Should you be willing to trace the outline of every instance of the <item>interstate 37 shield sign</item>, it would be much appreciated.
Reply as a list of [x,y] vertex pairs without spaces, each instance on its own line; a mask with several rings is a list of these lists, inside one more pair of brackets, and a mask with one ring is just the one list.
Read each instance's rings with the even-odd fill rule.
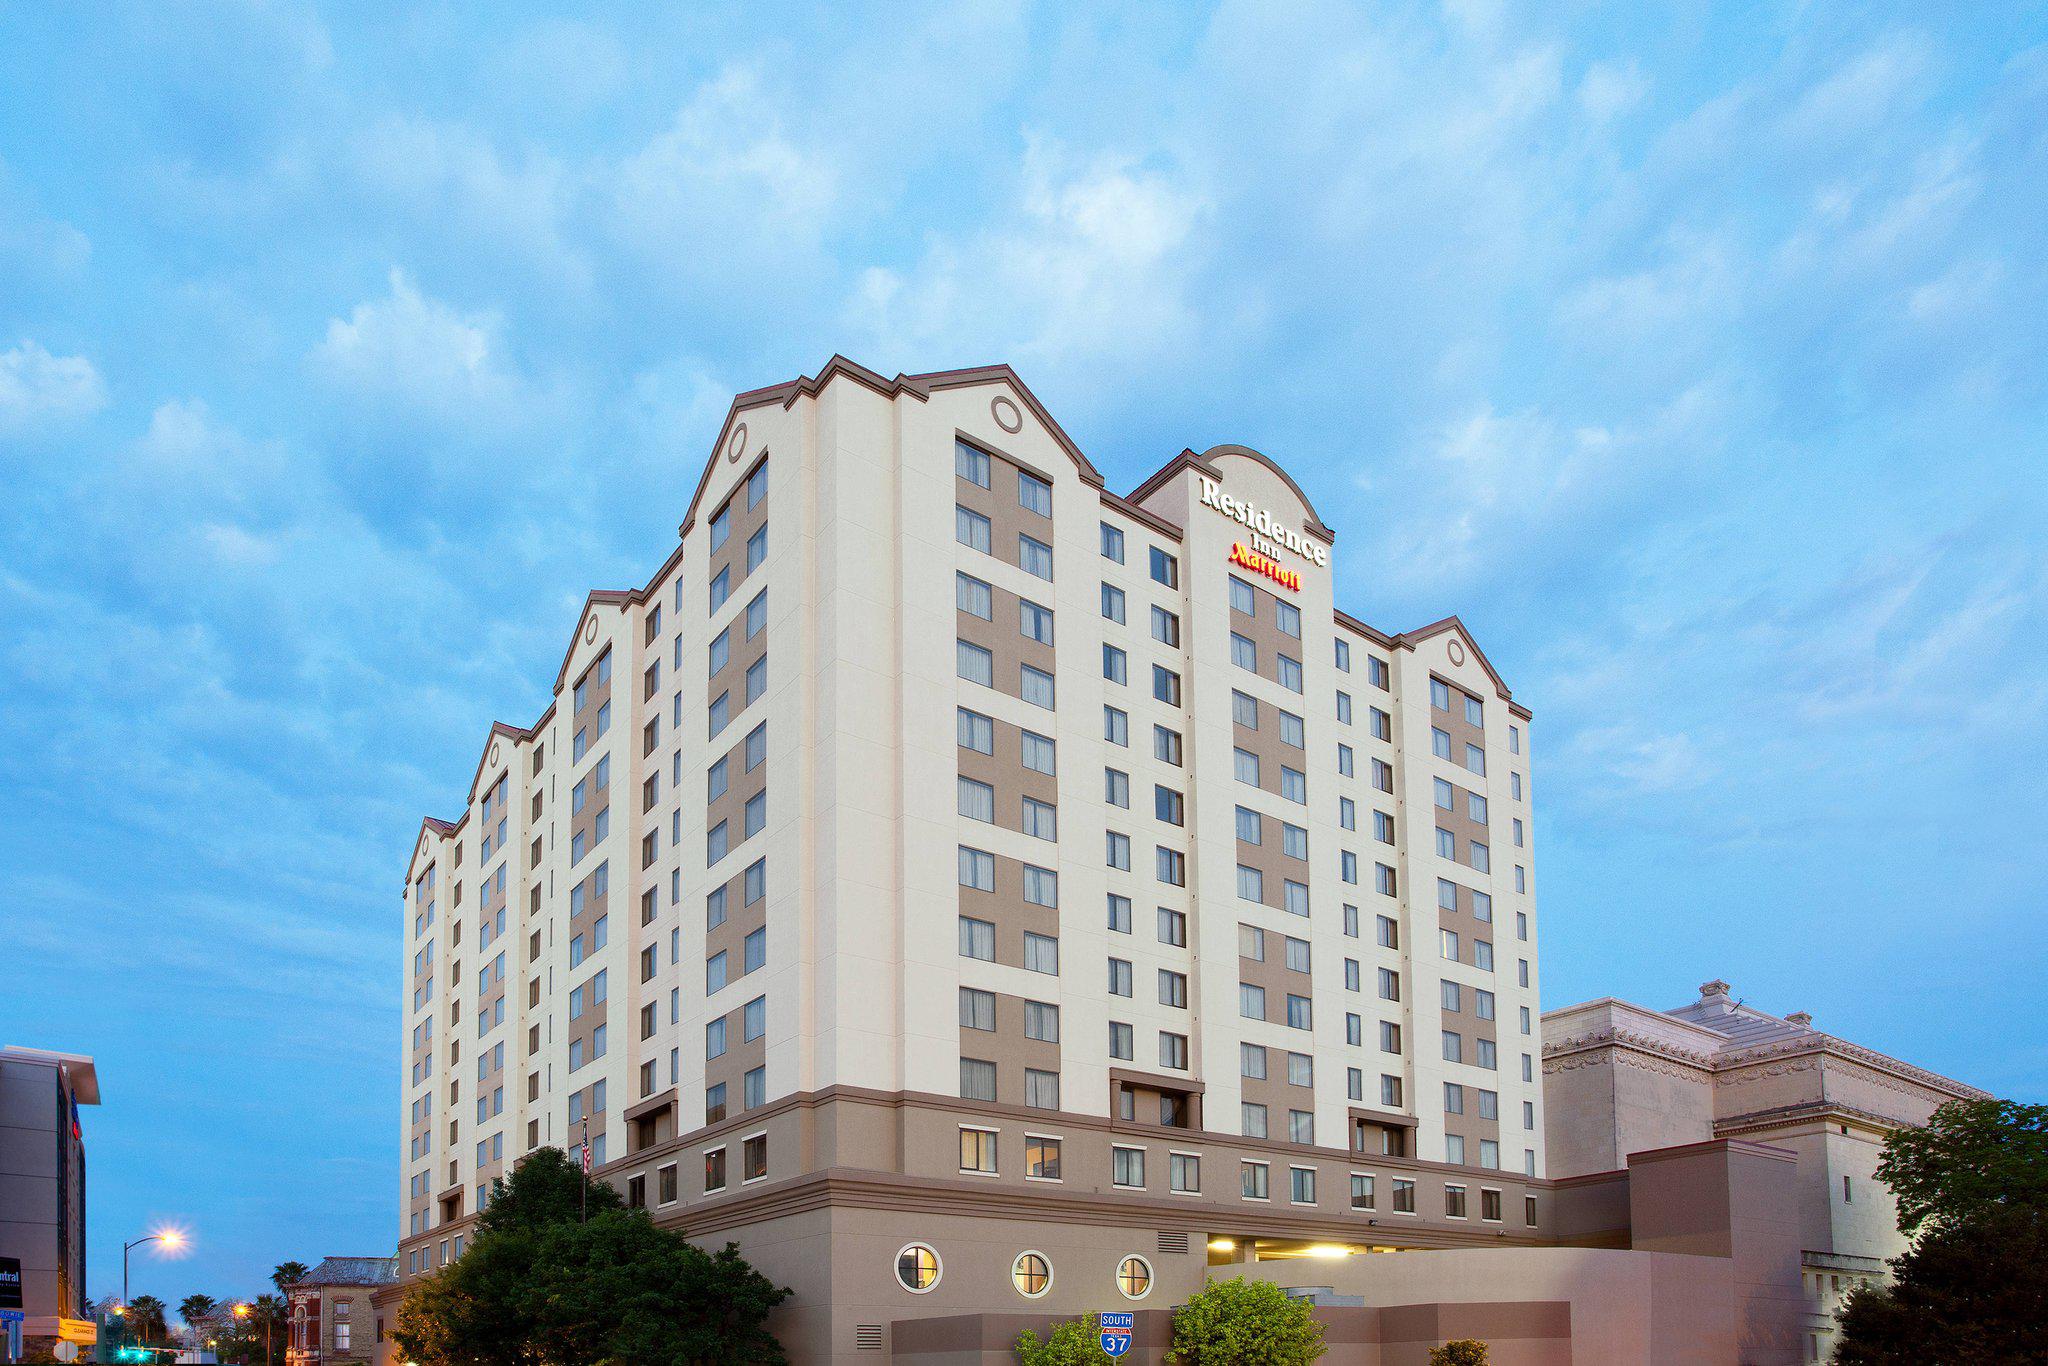
[[1130,1312],[1111,1312],[1099,1314],[1099,1337],[1102,1350],[1112,1358],[1119,1358],[1127,1354],[1131,1348],[1134,1314]]

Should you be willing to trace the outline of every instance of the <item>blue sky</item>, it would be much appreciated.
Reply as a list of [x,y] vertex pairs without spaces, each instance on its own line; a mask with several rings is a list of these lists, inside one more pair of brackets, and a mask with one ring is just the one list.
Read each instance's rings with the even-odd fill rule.
[[1186,446],[1242,441],[1283,461],[1339,531],[1339,600],[1387,630],[1461,613],[1538,721],[1537,823],[1546,1005],[1611,994],[1669,1006],[1715,975],[1755,1002],[2011,1095],[2046,1099],[2043,768],[2048,762],[2048,404],[2048,20],[2019,6],[1520,6],[1463,0],[1437,7],[1308,4],[648,9],[605,26],[539,9],[231,4],[0,7],[0,1040],[96,1053],[108,1103],[89,1118],[96,1288],[118,1284],[120,1239],[174,1217],[199,1240],[187,1263],[138,1263],[138,1292],[246,1291],[275,1260],[388,1249],[395,1229],[400,876],[420,815],[454,814],[489,721],[537,715],[586,589],[640,584],[663,557],[731,393],[813,370],[836,350],[889,373],[1009,360],[1120,489]]

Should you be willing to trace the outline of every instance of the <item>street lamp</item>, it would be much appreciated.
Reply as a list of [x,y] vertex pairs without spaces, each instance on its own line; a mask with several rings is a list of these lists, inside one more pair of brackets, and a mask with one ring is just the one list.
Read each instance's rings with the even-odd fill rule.
[[123,1289],[122,1302],[118,1312],[125,1317],[130,1300],[129,1289],[129,1255],[133,1248],[152,1242],[160,1243],[166,1250],[175,1251],[184,1245],[185,1239],[183,1232],[175,1228],[165,1228],[124,1244],[123,1253]]

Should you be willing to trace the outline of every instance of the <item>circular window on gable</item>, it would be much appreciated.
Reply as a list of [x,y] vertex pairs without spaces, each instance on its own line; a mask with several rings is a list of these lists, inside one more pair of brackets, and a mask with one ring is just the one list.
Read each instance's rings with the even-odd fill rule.
[[1049,1259],[1043,1254],[1036,1251],[1027,1251],[1020,1254],[1013,1265],[1013,1282],[1018,1292],[1028,1298],[1039,1298],[1048,1292],[1052,1281],[1052,1269]]
[[1134,1255],[1125,1258],[1119,1265],[1116,1276],[1118,1289],[1127,1298],[1135,1300],[1145,1297],[1149,1292],[1153,1277],[1152,1268],[1144,1258]]
[[942,1274],[942,1266],[937,1253],[929,1246],[914,1242],[902,1248],[897,1255],[895,1273],[900,1285],[914,1293],[925,1293],[937,1286]]

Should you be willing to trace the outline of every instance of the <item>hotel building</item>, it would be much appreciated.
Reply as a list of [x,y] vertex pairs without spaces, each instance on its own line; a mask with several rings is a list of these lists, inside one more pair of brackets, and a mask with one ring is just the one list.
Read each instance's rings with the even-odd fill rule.
[[1529,716],[1457,618],[1390,632],[1343,611],[1333,590],[1339,538],[1278,463],[1238,445],[1183,453],[1121,497],[1007,366],[886,379],[837,358],[817,375],[738,396],[681,511],[678,547],[641,587],[591,592],[538,717],[490,727],[461,810],[423,823],[405,875],[401,1281],[455,1257],[494,1180],[537,1146],[590,1147],[594,1167],[660,1220],[701,1241],[737,1240],[754,1264],[798,1292],[776,1326],[797,1360],[875,1360],[897,1321],[1009,1308],[1062,1313],[1179,1303],[1213,1266],[1355,1251],[1548,1241]]
[[[86,1284],[87,1190],[81,1106],[98,1106],[100,1091],[95,1062],[91,1056],[16,1046],[0,1047],[0,1308],[24,1312],[18,1331],[23,1347],[44,1353],[64,1343],[88,1347],[97,1340]],[[5,1355],[8,1333],[0,1330],[0,1357]]]

